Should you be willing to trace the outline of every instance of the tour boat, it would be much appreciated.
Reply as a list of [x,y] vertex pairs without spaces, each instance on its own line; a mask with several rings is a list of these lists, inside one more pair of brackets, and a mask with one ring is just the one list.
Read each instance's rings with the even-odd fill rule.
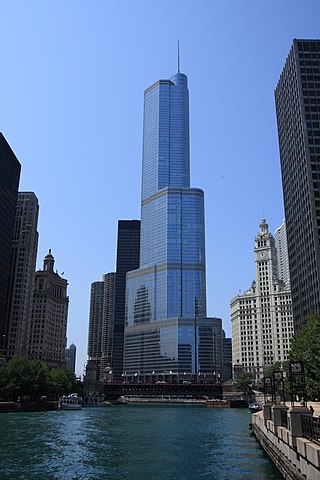
[[262,410],[262,406],[260,404],[256,403],[250,403],[248,407],[250,412],[250,413],[254,413],[258,412]]
[[105,400],[105,397],[102,395],[94,395],[96,396],[92,396],[84,397],[83,403],[83,407],[101,407],[110,406],[112,405],[111,402]]
[[59,400],[59,409],[62,410],[78,410],[82,409],[82,397],[79,397],[77,394],[73,393],[69,395],[61,397]]

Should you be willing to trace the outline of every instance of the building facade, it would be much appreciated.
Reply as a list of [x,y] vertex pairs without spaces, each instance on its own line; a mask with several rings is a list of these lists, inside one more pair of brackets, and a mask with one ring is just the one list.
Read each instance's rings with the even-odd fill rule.
[[92,377],[92,381],[98,381],[100,377],[101,344],[102,336],[103,314],[104,300],[105,280],[93,282],[91,285],[90,304],[89,319],[88,342],[88,361],[90,373],[90,377]]
[[1,132],[0,133],[0,355],[4,354],[6,350],[7,338],[7,304],[11,262],[11,252],[15,221],[17,199],[21,167],[20,163]]
[[38,234],[37,230],[39,207],[37,196],[32,192],[19,192],[17,201],[14,231],[13,237],[8,301],[7,320],[8,325],[7,332],[7,346],[6,355],[9,359],[14,355],[22,355],[26,356],[28,352],[28,340],[30,325],[30,319],[36,262],[38,242]]
[[75,376],[76,360],[76,345],[72,343],[65,351],[65,365]]
[[180,377],[196,375],[200,372],[210,374],[213,363],[206,362],[201,348],[207,348],[210,341],[213,352],[214,322],[206,318],[205,238],[204,221],[204,194],[202,190],[190,187],[189,120],[189,97],[187,76],[179,72],[169,80],[160,80],[146,90],[144,100],[143,161],[142,176],[140,264],[139,269],[129,272],[126,278],[125,344],[123,374],[126,378],[140,381],[165,380],[175,380]]
[[117,251],[116,268],[115,301],[114,320],[109,336],[112,341],[110,344],[112,351],[110,356],[112,359],[111,364],[114,381],[121,381],[123,372],[124,340],[125,314],[126,282],[126,275],[128,272],[139,268],[140,248],[140,220],[119,220],[118,225]]
[[40,270],[35,273],[35,282],[33,296],[33,302],[30,323],[29,348],[28,357],[43,360],[48,366],[52,368],[65,366],[66,332],[67,328],[68,308],[69,299],[67,295],[67,280],[63,278],[56,272],[54,272],[54,258],[49,249],[49,253],[44,258],[43,270]]
[[259,232],[255,239],[254,250],[254,257],[256,278],[250,289],[232,299],[231,304],[232,339],[232,361],[234,371],[244,371],[253,373],[256,381],[262,380],[264,368],[278,362],[282,362],[288,359],[290,344],[293,334],[293,325],[291,295],[285,284],[278,276],[277,253],[274,238],[269,231],[267,222],[262,218]]
[[100,333],[101,337],[101,348],[100,371],[100,381],[109,382],[113,380],[113,354],[114,334],[115,312],[115,304],[116,282],[117,274],[112,272],[104,275],[104,295],[103,300],[102,323],[102,328]]
[[295,329],[305,323],[308,315],[313,312],[320,312],[320,128],[320,40],[299,40],[295,39],[286,61],[275,91],[275,96],[281,167],[288,245],[293,314]]
[[285,219],[279,228],[275,232],[274,237],[277,254],[278,274],[278,278],[284,282],[287,289],[290,290],[290,275],[289,264],[288,249],[286,229],[286,224]]

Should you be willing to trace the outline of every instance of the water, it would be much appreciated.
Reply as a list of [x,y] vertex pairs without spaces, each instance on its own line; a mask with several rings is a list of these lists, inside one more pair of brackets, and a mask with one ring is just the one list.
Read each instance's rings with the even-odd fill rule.
[[130,405],[99,408],[87,408],[80,411],[69,411],[0,414],[0,479],[21,480],[196,480],[279,480],[283,478],[265,454],[249,429],[250,416],[246,409],[214,409],[203,406],[145,405]]

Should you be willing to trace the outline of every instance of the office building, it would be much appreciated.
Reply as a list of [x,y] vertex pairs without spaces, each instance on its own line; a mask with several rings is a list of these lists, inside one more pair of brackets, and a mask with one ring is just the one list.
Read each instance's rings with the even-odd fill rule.
[[65,349],[65,365],[75,376],[76,358],[76,345],[72,343],[69,347]]
[[100,369],[99,373],[101,382],[111,382],[113,379],[113,347],[114,339],[115,307],[116,273],[112,272],[103,276],[104,282],[104,286],[103,307],[102,314],[101,337],[100,341],[101,345],[100,362]]
[[124,377],[129,380],[148,381],[161,380],[174,381],[182,377],[213,374],[211,361],[206,363],[202,348],[209,346],[213,353],[214,321],[206,318],[205,238],[204,221],[204,194],[202,190],[190,187],[189,120],[189,95],[186,75],[179,72],[168,80],[159,80],[145,91],[144,104],[143,156],[142,179],[140,259],[139,269],[127,273],[125,325]]
[[254,257],[256,278],[250,289],[232,299],[231,304],[232,339],[232,360],[234,372],[239,371],[251,372],[257,381],[262,380],[264,368],[278,362],[282,362],[289,359],[290,344],[293,334],[293,327],[291,295],[284,282],[278,278],[277,255],[274,238],[270,232],[264,217],[260,225],[260,230],[255,239],[254,248]]
[[33,296],[33,301],[30,324],[29,347],[28,357],[43,360],[51,368],[65,366],[66,330],[67,330],[68,307],[69,299],[67,295],[67,280],[61,277],[58,272],[54,272],[54,258],[50,249],[44,260],[43,269],[35,272],[35,282]]
[[121,381],[123,372],[124,338],[125,316],[126,286],[126,273],[139,268],[140,244],[140,220],[119,220],[118,225],[117,251],[116,268],[115,302],[114,323],[108,338],[112,338],[111,346],[112,344],[112,369],[114,381]]
[[275,96],[281,167],[288,246],[293,315],[295,329],[306,322],[308,315],[313,312],[320,312],[320,152],[320,40],[301,40],[295,39],[288,56],[275,91]]
[[98,381],[100,376],[101,341],[102,337],[103,312],[104,300],[104,292],[105,282],[103,280],[94,282],[91,285],[90,305],[89,320],[88,343],[88,362],[90,365],[90,369],[92,380]]
[[287,241],[286,228],[286,224],[285,219],[279,228],[275,232],[274,237],[277,254],[278,274],[278,278],[284,282],[287,289],[290,290],[290,277],[289,262]]
[[32,192],[19,192],[17,201],[14,231],[12,246],[11,266],[9,288],[7,318],[8,327],[7,330],[7,349],[6,356],[10,358],[15,355],[20,355],[27,356],[28,350],[28,339],[30,324],[30,311],[32,303],[32,299],[38,242],[38,235],[37,228],[39,208],[37,196]]
[[15,222],[16,208],[21,166],[18,160],[1,132],[0,133],[0,355],[5,353],[7,338],[7,304],[9,281],[10,276],[11,258],[12,242]]
[[232,338],[229,338],[225,336],[225,332],[223,330],[223,381],[228,381],[232,378],[233,374],[232,363]]

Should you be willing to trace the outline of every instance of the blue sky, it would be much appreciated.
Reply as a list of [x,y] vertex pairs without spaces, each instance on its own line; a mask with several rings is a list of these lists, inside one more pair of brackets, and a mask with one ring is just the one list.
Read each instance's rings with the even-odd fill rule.
[[232,297],[249,287],[254,277],[253,246],[263,211],[273,233],[284,217],[274,101],[274,91],[293,38],[320,38],[320,0],[163,0],[159,2],[151,0],[0,0],[0,128],[22,164],[20,191],[35,191],[40,203],[38,268],[42,267],[43,258],[50,247],[56,260],[56,268],[68,279],[70,302],[67,342],[77,344],[77,372],[81,374],[86,361],[90,284],[104,273],[114,271],[118,219],[140,219],[140,203],[143,90],[159,79],[171,77],[177,71],[177,41],[180,40],[180,68],[189,77],[191,137],[191,185],[205,190],[207,279],[207,315],[221,317],[227,335],[231,335],[229,304]]

